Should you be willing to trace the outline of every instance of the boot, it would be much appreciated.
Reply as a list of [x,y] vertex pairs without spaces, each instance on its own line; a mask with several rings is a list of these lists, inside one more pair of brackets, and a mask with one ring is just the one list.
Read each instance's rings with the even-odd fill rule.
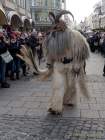
[[10,88],[10,84],[9,84],[6,82],[2,82],[1,84],[1,88]]
[[104,64],[103,73],[104,78],[105,76],[105,66]]
[[26,73],[26,67],[25,63],[22,67],[23,72],[23,76],[24,76],[28,75]]
[[104,78],[105,77],[105,73],[103,73]]
[[10,80],[15,80],[15,79],[13,72],[10,76]]
[[19,73],[16,73],[16,79],[19,80]]

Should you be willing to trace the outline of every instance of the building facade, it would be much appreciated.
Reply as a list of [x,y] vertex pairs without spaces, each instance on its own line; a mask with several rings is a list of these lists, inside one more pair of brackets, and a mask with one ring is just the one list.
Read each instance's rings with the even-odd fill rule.
[[105,0],[102,0],[101,11],[102,13],[101,18],[101,22],[100,20],[101,24],[101,27],[104,28],[105,28]]
[[105,0],[101,0],[100,2],[96,4],[94,8],[94,13],[92,21],[93,19],[93,27],[94,29],[101,28],[105,28]]
[[105,0],[102,0],[102,8],[101,9],[103,14],[105,14]]
[[5,25],[3,24],[7,24],[7,20],[5,15],[5,11],[2,4],[2,1],[0,1],[0,26]]
[[6,21],[2,24],[7,24],[11,25],[14,29],[19,29],[17,28],[23,27],[25,29],[31,27],[31,21],[32,23],[30,9],[29,4],[29,0],[0,0],[0,4],[3,8],[4,14]]
[[35,22],[35,26],[37,30],[39,30],[50,26],[51,24],[51,23],[48,16],[49,11],[53,11],[55,14],[59,12],[62,8],[62,0],[30,0],[31,13],[32,17],[32,18]]
[[97,3],[94,5],[94,13],[92,19],[93,25],[93,29],[96,29],[101,27],[100,18],[101,20],[101,10],[102,6],[101,1]]

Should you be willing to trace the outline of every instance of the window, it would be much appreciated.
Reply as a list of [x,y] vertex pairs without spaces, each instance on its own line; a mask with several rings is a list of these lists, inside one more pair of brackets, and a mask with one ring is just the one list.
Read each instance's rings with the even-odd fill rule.
[[18,5],[23,8],[25,9],[26,7],[26,0],[17,0]]
[[36,6],[42,6],[42,0],[36,0],[35,3]]
[[16,3],[16,0],[7,0],[14,3]]
[[34,6],[35,6],[35,0],[32,0],[31,5]]
[[45,5],[47,8],[48,4],[48,1],[46,0],[45,1]]
[[61,1],[59,0],[55,0],[55,6],[56,8],[60,8],[61,4]]

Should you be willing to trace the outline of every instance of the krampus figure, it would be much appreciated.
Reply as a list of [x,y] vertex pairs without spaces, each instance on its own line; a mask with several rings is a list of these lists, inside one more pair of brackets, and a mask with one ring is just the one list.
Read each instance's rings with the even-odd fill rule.
[[84,75],[84,65],[86,60],[89,56],[89,48],[88,44],[86,40],[79,32],[68,28],[66,24],[63,20],[60,19],[62,15],[67,14],[69,14],[74,18],[71,12],[64,10],[56,16],[51,11],[49,14],[50,18],[53,23],[52,27],[47,34],[47,35],[43,44],[47,51],[46,56],[47,54],[47,65],[48,67],[47,76],[51,74],[52,72],[53,76],[53,93],[50,101],[50,105],[48,111],[55,114],[59,114],[62,113],[63,109],[63,105],[72,105],[75,103],[76,95],[76,82],[78,79],[78,83],[82,93],[87,97],[88,97],[88,94],[87,89],[85,84]]
[[49,111],[52,113],[62,113],[63,107],[63,105],[72,105],[75,103],[76,97],[76,82],[78,79],[78,83],[81,90],[83,94],[87,97],[88,97],[88,94],[84,79],[84,65],[86,60],[89,56],[89,47],[87,42],[85,38],[77,31],[69,29],[64,21],[60,19],[63,14],[69,14],[73,17],[72,13],[68,11],[62,11],[61,13],[56,16],[52,13],[48,13],[50,14],[50,19],[53,19],[54,25],[48,34],[44,43],[47,49],[47,53],[48,65],[50,69],[53,69],[53,93],[51,98],[50,103]]

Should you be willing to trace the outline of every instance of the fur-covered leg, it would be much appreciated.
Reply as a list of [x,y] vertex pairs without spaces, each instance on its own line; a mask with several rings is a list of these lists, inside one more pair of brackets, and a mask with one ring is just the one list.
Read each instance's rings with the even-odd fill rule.
[[53,94],[51,98],[49,110],[48,111],[54,114],[61,114],[63,110],[63,104],[64,90],[64,75],[61,73],[56,69],[55,71],[54,69],[53,80]]
[[63,104],[65,105],[72,106],[76,103],[76,83],[74,77],[69,74],[71,73],[67,74],[66,79],[66,88],[64,96]]
[[89,99],[89,95],[86,84],[84,77],[84,73],[81,71],[78,81],[79,87],[83,95]]

